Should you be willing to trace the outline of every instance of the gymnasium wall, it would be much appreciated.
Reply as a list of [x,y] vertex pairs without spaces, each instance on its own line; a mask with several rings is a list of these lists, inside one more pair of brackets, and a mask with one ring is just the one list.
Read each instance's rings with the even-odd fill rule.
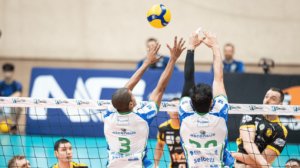
[[[150,37],[157,37],[162,44],[161,53],[170,54],[164,43],[172,44],[175,34],[188,40],[190,32],[200,26],[216,33],[221,46],[228,42],[233,43],[236,47],[236,59],[249,63],[257,63],[260,58],[265,57],[273,58],[277,64],[289,64],[300,65],[300,31],[299,0],[268,0],[264,1],[256,0],[250,1],[228,0],[224,1],[214,0],[210,1],[198,0],[155,0],[151,1],[131,0],[63,0],[28,0],[24,1],[18,0],[0,0],[0,27],[2,34],[0,41],[0,56],[7,58],[62,59],[79,60],[101,60],[120,61],[124,60],[136,62],[145,56],[145,40]],[[146,17],[147,10],[153,5],[158,3],[163,3],[171,10],[172,18],[170,23],[166,28],[160,29],[152,28],[148,23]],[[208,63],[212,61],[211,51],[202,45],[196,54],[196,61]],[[179,61],[183,61],[185,57],[181,57]]]

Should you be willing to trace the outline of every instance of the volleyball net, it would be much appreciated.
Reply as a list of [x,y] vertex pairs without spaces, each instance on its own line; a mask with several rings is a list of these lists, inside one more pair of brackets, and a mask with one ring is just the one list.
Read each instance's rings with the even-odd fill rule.
[[[72,145],[73,151],[73,161],[77,163],[84,163],[90,168],[94,168],[105,167],[108,158],[107,149],[107,143],[105,139],[103,127],[103,117],[105,110],[110,104],[111,100],[88,100],[66,99],[50,99],[20,98],[0,97],[1,131],[5,133],[0,134],[0,168],[7,167],[8,161],[15,155],[25,155],[26,159],[31,162],[31,167],[53,167],[58,161],[54,153],[54,145],[56,141],[63,138],[69,140]],[[239,130],[243,114],[252,115],[278,115],[282,124],[293,131],[288,133],[287,138],[287,142],[280,142],[286,145],[278,158],[272,164],[273,167],[284,167],[287,160],[293,158],[300,159],[300,146],[294,138],[300,137],[300,132],[297,132],[300,122],[300,106],[282,105],[235,104],[229,104],[228,128],[229,142],[227,147],[229,151],[237,152],[237,145],[235,141],[239,135]],[[149,137],[147,146],[149,151],[148,158],[154,162],[155,150],[157,140],[158,128],[163,123],[171,119],[167,112],[179,112],[179,103],[171,102],[162,102],[160,106],[160,111],[154,119],[150,126],[149,133]],[[164,153],[159,163],[159,168],[168,167],[171,159],[169,152],[168,143],[180,143],[180,137],[173,137],[170,135],[166,140],[166,144],[164,148]],[[141,107],[147,103],[142,101],[137,103],[136,109]],[[181,162],[182,158],[174,155],[173,158],[176,162]],[[26,122],[19,122],[21,116],[26,117]],[[19,133],[20,129],[26,129],[26,134]]]

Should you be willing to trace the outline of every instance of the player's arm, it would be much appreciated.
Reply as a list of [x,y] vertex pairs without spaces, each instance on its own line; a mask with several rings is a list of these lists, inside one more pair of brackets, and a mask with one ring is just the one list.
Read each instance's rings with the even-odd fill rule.
[[203,31],[203,34],[206,36],[207,40],[202,42],[207,45],[207,47],[211,48],[213,52],[213,69],[214,73],[213,90],[213,96],[214,98],[219,95],[223,95],[227,97],[224,85],[223,78],[223,66],[221,53],[216,36],[217,35],[211,35],[213,34],[209,31]]
[[154,166],[154,168],[158,167],[159,165],[160,160],[164,152],[164,148],[165,144],[164,141],[157,141],[157,143],[155,148],[154,163],[155,161]]
[[170,59],[167,66],[161,76],[157,85],[157,86],[152,93],[149,100],[152,101],[156,102],[158,106],[160,106],[162,97],[165,90],[168,84],[173,72],[175,64],[182,52],[185,48],[183,48],[184,43],[182,37],[179,42],[178,44],[177,41],[177,37],[176,35],[174,42],[174,46],[172,49],[167,43],[167,46],[169,49],[171,53]]
[[159,43],[155,43],[153,46],[152,44],[148,50],[148,54],[146,59],[143,63],[142,65],[134,74],[125,86],[125,88],[127,88],[132,91],[136,85],[140,80],[143,75],[150,65],[156,62],[161,58],[164,56],[157,57],[157,53],[160,48],[161,45],[157,44]]
[[17,91],[15,92],[8,97],[21,97],[21,92],[19,91]]
[[184,97],[189,96],[189,91],[195,84],[194,71],[195,73],[194,62],[194,52],[196,48],[197,47],[202,43],[205,38],[204,36],[200,41],[197,33],[193,32],[194,33],[191,33],[189,40],[189,44],[186,58],[185,62],[184,71],[184,79],[185,79],[181,97]]

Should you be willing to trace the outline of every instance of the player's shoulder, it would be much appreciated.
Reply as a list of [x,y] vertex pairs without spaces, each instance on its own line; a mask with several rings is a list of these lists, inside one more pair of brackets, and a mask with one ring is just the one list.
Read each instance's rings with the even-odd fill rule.
[[0,86],[5,84],[3,79],[1,82],[0,80]]
[[83,163],[80,163],[72,162],[73,168],[87,168],[87,165]]
[[159,111],[159,107],[157,103],[153,101],[149,101],[136,111],[138,113],[147,113],[153,111],[157,112]]
[[214,96],[214,100],[213,98],[214,102],[223,104],[224,103],[228,103],[228,99],[227,96],[226,96],[222,94],[219,95],[215,97]]
[[167,120],[167,121],[161,124],[160,124],[159,128],[165,128],[169,126],[170,124],[170,120]]
[[20,82],[16,81],[14,81],[13,84],[17,86],[22,86],[22,84]]
[[189,97],[182,97],[180,100],[179,107],[180,105],[180,114],[183,112],[193,112],[195,111],[191,102],[191,98]]
[[59,168],[58,165],[58,163],[53,166],[50,168]]
[[288,132],[285,126],[279,121],[277,122],[278,126],[274,129],[280,134],[284,134],[285,137],[287,137]]

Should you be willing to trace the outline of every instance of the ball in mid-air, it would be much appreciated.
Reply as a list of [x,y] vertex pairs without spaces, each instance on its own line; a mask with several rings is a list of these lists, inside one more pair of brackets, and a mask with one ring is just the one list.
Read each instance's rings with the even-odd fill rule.
[[8,122],[3,121],[1,122],[0,127],[0,131],[3,133],[8,133],[10,130],[10,126],[7,124],[11,124],[13,123],[9,120],[6,121]]
[[152,26],[156,28],[162,28],[166,26],[167,26],[171,19],[171,15],[170,11],[167,7],[162,4],[157,4],[153,6],[148,10],[147,17],[148,21],[150,24]]

